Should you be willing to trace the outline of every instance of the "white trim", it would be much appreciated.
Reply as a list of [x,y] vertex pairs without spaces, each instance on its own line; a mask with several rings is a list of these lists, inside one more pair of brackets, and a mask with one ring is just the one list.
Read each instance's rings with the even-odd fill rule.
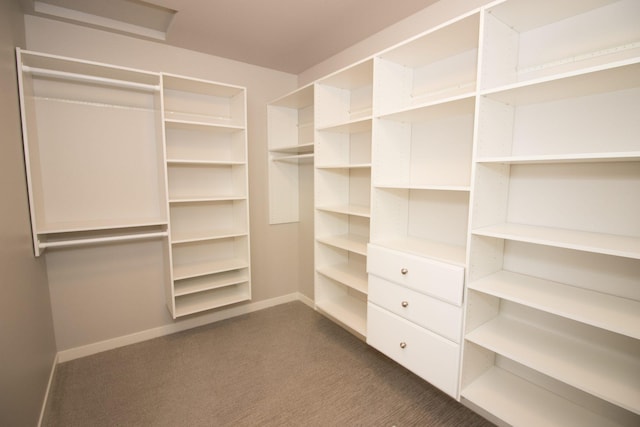
[[60,351],[57,355],[57,361],[61,363],[109,350],[190,329],[267,308],[294,301],[300,301],[313,308],[313,301],[298,292],[293,293],[270,299],[248,304],[217,311],[200,317],[182,320],[175,323],[158,327],[82,346]]
[[310,298],[303,294],[299,292],[297,294],[298,300],[311,308],[315,310],[315,302]]
[[42,404],[37,426],[40,427],[42,424],[46,409],[54,376],[57,365],[59,361],[59,357],[57,353],[53,360],[48,382],[45,392],[44,398]]

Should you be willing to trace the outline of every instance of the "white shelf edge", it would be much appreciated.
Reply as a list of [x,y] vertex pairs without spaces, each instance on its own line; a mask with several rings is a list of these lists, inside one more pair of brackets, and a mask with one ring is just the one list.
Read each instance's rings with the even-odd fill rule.
[[374,182],[373,187],[375,188],[384,189],[411,190],[438,191],[470,192],[472,188],[468,185],[418,185],[386,184],[375,184]]
[[249,275],[243,272],[236,275],[231,275],[228,277],[224,277],[221,279],[215,279],[206,285],[201,285],[187,286],[189,285],[174,286],[174,296],[177,297],[204,292],[215,289],[219,289],[225,287],[232,286],[248,282],[249,280]]
[[640,152],[630,152],[585,153],[544,155],[533,155],[482,157],[475,160],[478,163],[494,163],[517,164],[530,164],[565,163],[612,162],[640,161]]
[[[235,130],[240,131],[245,129],[244,125],[228,123],[224,123],[231,120],[230,119],[214,117],[209,118],[209,120],[186,119],[174,118],[169,118],[165,117],[164,122],[166,124],[182,125],[192,127],[213,128],[211,129],[219,128],[217,129]],[[165,114],[174,115],[188,116],[192,114],[185,113],[165,112]],[[220,122],[216,122],[217,119]]]
[[271,148],[269,150],[270,153],[296,154],[294,153],[303,154],[313,152],[314,146],[315,144],[312,142],[309,143],[301,144],[286,146]]
[[367,218],[371,218],[371,212],[369,207],[352,205],[346,205],[338,206],[332,205],[334,206],[316,206],[316,209],[325,212],[342,214],[362,217]]
[[198,277],[204,276],[237,269],[248,268],[249,264],[247,260],[236,258],[233,259],[195,264],[181,266],[179,265],[174,265],[173,269],[174,275],[173,280],[178,281]]
[[246,161],[216,160],[203,160],[181,159],[167,159],[167,165],[183,165],[206,166],[226,166],[247,165]]
[[322,165],[316,165],[316,169],[322,169],[326,170],[335,169],[367,169],[371,168],[371,163],[354,163],[352,164],[336,164],[332,165],[328,164]]
[[472,230],[472,235],[485,236],[563,248],[630,258],[640,259],[640,237],[632,237],[555,228],[507,223],[503,223],[490,226],[482,227]]
[[[386,111],[382,111],[375,115],[376,118],[388,120],[397,120],[404,115],[414,114],[423,110],[427,111],[432,110],[455,103],[471,102],[471,113],[473,110],[473,101],[476,95],[476,90],[471,90],[457,95],[445,97],[441,99],[436,99],[432,101],[422,102],[417,102],[413,105],[403,107],[399,109]],[[416,99],[425,98],[427,95],[422,95],[411,99]]]
[[173,197],[169,199],[169,204],[192,203],[204,203],[222,201],[240,201],[248,199],[246,196],[233,196],[229,196],[207,197],[196,197],[198,196],[190,197]]
[[214,231],[198,233],[185,233],[181,235],[175,232],[172,234],[177,234],[174,238],[172,235],[171,244],[173,245],[177,245],[189,243],[213,240],[232,238],[237,237],[243,237],[248,236],[248,231],[234,231],[230,230],[228,231]]

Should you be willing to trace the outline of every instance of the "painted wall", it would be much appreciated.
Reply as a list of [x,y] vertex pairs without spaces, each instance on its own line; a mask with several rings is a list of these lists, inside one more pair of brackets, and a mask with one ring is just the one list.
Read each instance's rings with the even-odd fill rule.
[[24,46],[24,28],[18,0],[0,1],[0,200],[0,273],[0,290],[2,294],[0,298],[0,426],[33,426],[37,424],[56,352],[49,293],[44,259],[34,259],[32,246],[23,158],[15,62],[15,46]]
[[[161,44],[42,18],[25,16],[27,49],[31,50],[153,71],[162,71],[243,86],[247,87],[248,102],[249,180],[253,303],[298,292],[299,273],[298,224],[270,226],[268,222],[268,191],[266,125],[266,103],[296,88],[297,76]],[[162,248],[160,242],[142,242],[91,248],[51,251],[47,256],[48,273],[58,350],[62,351],[178,323],[172,320],[166,307],[162,277]],[[211,313],[189,317],[189,322],[198,317],[205,320]]]

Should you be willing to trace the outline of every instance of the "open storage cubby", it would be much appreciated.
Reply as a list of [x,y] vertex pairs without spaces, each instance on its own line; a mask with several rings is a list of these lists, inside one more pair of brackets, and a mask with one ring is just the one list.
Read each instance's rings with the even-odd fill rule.
[[167,296],[167,304],[174,318],[251,299],[250,275],[246,124],[244,88],[172,75],[163,75],[164,115],[167,162],[167,187],[169,200],[171,253],[173,286]]
[[375,115],[382,115],[417,107],[424,104],[434,103],[446,99],[474,95],[476,88],[476,69],[478,53],[479,13],[475,13],[435,28],[427,33],[380,54],[375,59],[376,84],[375,88],[376,110]]
[[340,71],[322,79],[315,84],[315,95],[316,105],[315,126],[319,129],[346,124],[355,121],[371,118],[373,105],[373,60],[369,60]]
[[246,101],[245,89],[240,87],[168,74],[163,74],[164,117],[166,121],[208,124],[242,128],[246,128]]
[[26,167],[35,255],[39,256],[46,247],[58,247],[95,242],[138,239],[148,231],[154,236],[166,235],[167,214],[165,188],[164,155],[162,147],[160,76],[153,73],[26,51],[17,49],[17,58]]
[[467,97],[448,102],[434,104],[385,116],[375,119],[376,151],[376,161],[373,167],[374,173],[374,187],[386,187],[422,189],[435,189],[457,191],[470,191],[474,112],[474,97]]
[[299,168],[307,164],[312,164],[314,153],[314,86],[309,85],[284,96],[268,104],[267,108],[268,122],[269,178],[269,189],[270,223],[275,224],[299,221],[299,191]]
[[635,0],[592,0],[588,1],[560,0],[531,1],[527,0],[508,0],[486,9],[484,25],[483,60],[481,89],[489,89],[537,79],[543,79],[638,56],[640,52],[640,27],[637,22],[640,15],[640,4]]
[[467,226],[469,211],[469,193],[464,191],[448,191],[396,188],[376,188],[373,191],[372,199],[373,211],[371,231],[371,241],[378,245],[406,253],[434,259],[452,264],[465,266]]

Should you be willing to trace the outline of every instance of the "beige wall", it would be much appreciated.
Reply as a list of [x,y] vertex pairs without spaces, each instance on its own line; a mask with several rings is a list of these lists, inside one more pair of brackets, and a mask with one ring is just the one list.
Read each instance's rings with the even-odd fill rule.
[[15,46],[24,46],[24,26],[17,0],[0,1],[0,199],[0,273],[0,287],[2,294],[0,298],[0,426],[33,426],[37,424],[56,351],[44,260],[33,257],[22,149],[15,63]]
[[[293,75],[152,42],[32,16],[25,16],[27,49],[153,71],[163,71],[248,87],[248,110],[249,172],[253,303],[297,292],[299,279],[298,224],[270,226],[268,222],[268,199],[266,131],[266,103],[295,88],[298,79]],[[162,250],[160,242],[144,242],[85,249],[51,251],[47,256],[48,271],[58,350],[66,350],[147,330],[174,324],[165,305],[162,278]]]

